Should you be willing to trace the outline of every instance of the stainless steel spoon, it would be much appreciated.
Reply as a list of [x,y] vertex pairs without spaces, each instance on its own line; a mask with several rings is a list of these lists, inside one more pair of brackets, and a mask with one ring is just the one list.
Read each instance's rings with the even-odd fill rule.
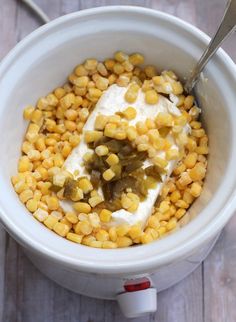
[[192,91],[198,79],[201,72],[209,60],[214,54],[223,42],[232,32],[236,30],[236,0],[229,0],[226,7],[221,23],[215,35],[211,40],[208,46],[194,68],[191,74],[187,80],[184,86],[186,92],[189,93]]

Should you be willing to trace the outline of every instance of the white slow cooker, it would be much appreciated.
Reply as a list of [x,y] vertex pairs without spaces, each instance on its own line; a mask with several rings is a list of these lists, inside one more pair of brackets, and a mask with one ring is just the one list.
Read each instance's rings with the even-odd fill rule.
[[207,130],[210,141],[209,165],[203,193],[191,208],[187,216],[182,220],[180,229],[167,237],[147,245],[112,250],[91,248],[73,243],[56,235],[34,219],[18,199],[9,179],[15,173],[22,140],[27,125],[22,116],[23,108],[28,104],[34,104],[36,100],[64,82],[67,76],[74,66],[90,56],[101,59],[111,56],[118,49],[129,53],[142,52],[147,63],[154,64],[160,69],[172,69],[183,78],[187,75],[204,50],[209,40],[207,36],[196,28],[172,16],[160,12],[138,7],[114,6],[81,11],[57,19],[38,29],[18,44],[1,63],[0,70],[0,132],[2,136],[0,143],[0,181],[1,185],[0,204],[0,220],[4,227],[24,248],[32,262],[46,275],[61,285],[75,292],[93,297],[107,299],[118,299],[124,314],[128,317],[135,317],[156,310],[156,292],[167,288],[179,281],[196,268],[206,256],[215,242],[217,236],[234,212],[236,204],[235,190],[236,186],[235,166],[236,162],[236,66],[224,51],[220,50],[207,66],[196,88],[197,99],[203,111],[202,118]]

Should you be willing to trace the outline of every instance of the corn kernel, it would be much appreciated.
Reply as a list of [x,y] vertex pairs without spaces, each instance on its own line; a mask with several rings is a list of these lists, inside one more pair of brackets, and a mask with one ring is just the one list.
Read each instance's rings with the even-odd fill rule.
[[127,136],[128,140],[132,141],[136,139],[137,137],[137,131],[135,127],[133,126],[129,126],[126,131]]
[[159,210],[162,214],[163,213],[167,212],[170,208],[169,202],[167,201],[163,201],[160,203]]
[[135,108],[133,107],[127,107],[126,109],[122,111],[122,115],[128,120],[131,120],[135,118],[137,114],[137,112]]
[[188,110],[193,106],[194,101],[194,97],[190,95],[189,95],[185,98],[184,103],[184,107],[187,111]]
[[209,153],[209,148],[206,146],[198,146],[198,148],[197,146],[195,150],[196,152],[197,153],[201,155],[205,155]]
[[45,226],[46,226],[50,229],[52,230],[54,226],[58,221],[58,219],[54,217],[49,215],[43,222]]
[[108,122],[109,118],[108,116],[103,115],[99,115],[96,117],[95,124],[95,129],[98,130],[104,130],[105,127]]
[[102,244],[102,248],[109,249],[114,249],[118,247],[117,244],[117,243],[110,241],[104,241]]
[[202,180],[205,176],[206,172],[206,168],[200,163],[197,163],[191,170],[190,168],[189,174],[192,180],[194,181],[198,181]]
[[130,246],[133,243],[131,238],[124,236],[120,237],[117,237],[116,243],[119,248],[126,247]]
[[195,182],[191,185],[190,192],[193,197],[199,197],[202,191],[202,188],[200,184],[196,182]]
[[133,65],[139,65],[144,63],[144,58],[141,54],[137,53],[130,55],[129,58],[129,62]]
[[188,169],[190,169],[194,167],[197,161],[197,157],[198,157],[197,153],[193,152],[189,153],[186,157],[183,162]]
[[138,94],[139,88],[140,88],[137,84],[133,83],[134,84],[131,84],[125,94],[125,100],[129,103],[134,103],[136,101]]
[[100,196],[95,196],[90,198],[89,197],[88,203],[89,201],[90,206],[94,208],[95,207],[102,202],[103,202],[103,198]]
[[179,181],[180,185],[185,186],[186,186],[192,182],[192,180],[188,172],[182,172],[178,181]]
[[171,202],[176,203],[181,197],[181,195],[179,191],[177,190],[176,190],[171,193],[170,198]]
[[83,235],[79,235],[74,233],[67,233],[66,238],[71,241],[77,243],[79,243],[79,245],[82,241]]
[[32,164],[27,156],[23,156],[19,159],[18,166],[18,171],[21,172],[31,171],[32,169]]
[[146,244],[152,242],[153,240],[152,236],[150,234],[144,233],[141,237],[141,242],[142,244]]
[[186,168],[185,164],[181,163],[180,165],[173,170],[174,175],[178,175],[185,171],[186,169]]
[[85,142],[87,143],[91,143],[96,141],[100,139],[103,135],[103,133],[99,131],[95,131],[91,130],[92,131],[86,131],[84,136],[85,138]]
[[116,134],[117,130],[117,125],[112,123],[107,123],[109,124],[106,124],[104,132],[104,135],[111,138],[114,138]]
[[109,181],[116,176],[115,175],[115,174],[113,170],[112,169],[108,169],[103,172],[103,176],[104,180]]
[[79,77],[74,80],[74,84],[78,87],[83,88],[87,86],[89,81],[89,77],[87,76],[81,76]]
[[75,232],[78,233],[82,233],[83,235],[87,235],[91,234],[91,233],[93,229],[92,225],[90,223],[86,221],[81,221],[83,222],[78,222],[75,227]]
[[102,145],[100,145],[96,147],[95,150],[95,151],[98,156],[103,156],[107,155],[109,151],[107,147],[108,146]]
[[69,231],[69,227],[66,225],[62,223],[58,222],[53,226],[53,230],[59,235],[63,237],[65,237]]
[[129,56],[123,52],[121,51],[119,51],[115,53],[114,56],[115,60],[121,63],[129,59]]
[[111,219],[112,212],[106,209],[101,209],[103,210],[99,213],[101,214],[99,215],[102,222],[109,222]]
[[23,191],[19,194],[19,197],[22,203],[26,203],[29,199],[32,199],[34,195],[32,191],[33,190],[27,189]]
[[91,207],[88,203],[84,202],[75,202],[73,206],[76,211],[80,213],[84,213],[87,214],[91,211]]
[[109,230],[109,237],[111,241],[115,242],[117,240],[117,236],[116,227],[111,227]]
[[189,204],[183,200],[181,199],[179,200],[175,203],[176,208],[177,207],[187,209],[189,206]]
[[63,107],[61,108],[67,109],[71,107],[75,102],[75,95],[73,93],[69,93],[67,94],[63,97],[60,100],[60,105]]
[[148,89],[145,93],[145,100],[147,104],[155,104],[157,103],[159,98],[157,92],[153,89],[149,90]]
[[24,119],[29,121],[30,120],[31,120],[32,113],[33,113],[35,109],[34,108],[33,106],[27,106],[24,110],[23,115]]
[[65,216],[68,221],[73,224],[76,224],[78,221],[78,217],[75,213],[71,212],[67,212]]
[[157,156],[153,158],[153,163],[161,168],[165,168],[167,166],[168,162],[164,159],[160,157]]
[[148,222],[148,227],[156,229],[160,227],[160,223],[157,217],[153,215],[149,217]]
[[139,135],[142,135],[147,133],[148,131],[148,129],[145,123],[140,121],[136,123],[137,133],[138,131]]
[[88,178],[81,178],[80,180],[79,178],[78,187],[84,192],[82,193],[86,194],[93,190],[93,187],[91,183]]
[[42,222],[47,219],[48,215],[48,212],[46,210],[39,208],[33,213],[33,215],[38,221]]
[[156,120],[156,126],[157,124],[158,128],[163,127],[168,127],[172,126],[173,120],[173,119],[172,115],[168,113],[160,112],[157,116],[155,122]]
[[37,210],[38,206],[38,201],[34,199],[29,199],[26,203],[26,207],[29,211],[33,213]]
[[102,242],[110,240],[109,239],[109,235],[107,231],[102,229],[100,229],[96,234],[96,238],[98,241],[102,241]]
[[98,64],[98,61],[95,59],[87,59],[84,64],[85,69],[89,71],[94,70],[95,70]]
[[173,94],[175,95],[179,95],[183,93],[183,87],[181,83],[179,82],[173,82],[172,85]]
[[167,151],[166,154],[166,158],[168,161],[171,160],[175,160],[179,158],[179,151],[176,149],[171,149]]
[[172,217],[166,225],[166,230],[169,231],[170,231],[176,228],[177,224],[177,221],[175,217],[173,217],[173,219]]

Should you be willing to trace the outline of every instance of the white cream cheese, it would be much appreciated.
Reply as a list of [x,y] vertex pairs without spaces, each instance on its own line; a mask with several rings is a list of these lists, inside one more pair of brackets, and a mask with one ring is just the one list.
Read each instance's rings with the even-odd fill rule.
[[[127,90],[127,87],[120,87],[116,85],[112,85],[103,94],[97,103],[96,106],[85,124],[83,129],[83,133],[88,130],[93,130],[96,118],[99,114],[108,115],[112,115],[117,112],[125,110],[129,106],[133,106],[137,112],[136,118],[130,121],[129,124],[133,125],[140,121],[144,121],[148,118],[153,119],[160,112],[167,112],[175,116],[181,115],[181,113],[175,105],[162,95],[159,95],[159,99],[156,104],[150,105],[145,102],[145,92],[144,94],[140,88],[137,99],[134,104],[127,103],[124,97]],[[155,189],[149,189],[147,197],[144,201],[140,202],[137,210],[133,214],[123,209],[113,212],[111,221],[108,226],[126,224],[133,225],[140,222],[144,227],[148,218],[151,214],[154,204],[164,184],[171,174],[176,164],[176,161],[169,161],[167,167],[167,174],[162,177],[163,183],[158,183]],[[64,163],[64,168],[73,175],[75,179],[81,176],[85,175],[89,177],[89,174],[85,172],[85,168],[83,166],[83,155],[90,150],[85,142],[82,134],[81,143],[76,147],[72,151]],[[66,211],[71,211],[72,207],[71,203],[67,201],[61,201],[62,208]],[[173,138],[169,134],[168,138],[173,142],[173,148],[178,149],[178,147],[175,143]],[[151,164],[149,160],[145,160],[144,165],[145,167]],[[185,131],[188,132],[189,127],[185,125]],[[156,155],[162,156],[164,152],[160,152]]]

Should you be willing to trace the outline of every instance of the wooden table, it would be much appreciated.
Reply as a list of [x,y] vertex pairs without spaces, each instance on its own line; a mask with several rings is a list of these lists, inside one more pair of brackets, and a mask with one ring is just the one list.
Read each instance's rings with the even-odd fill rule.
[[[5,322],[116,322],[128,321],[121,314],[116,302],[97,300],[77,295],[62,288],[42,275],[29,261],[24,255],[20,246],[0,227],[0,321]],[[149,321],[170,322],[236,322],[235,298],[236,294],[236,217],[234,217],[224,230],[214,249],[202,265],[191,275],[175,286],[158,294],[158,313],[132,321],[139,322]],[[226,0],[110,0],[38,0],[36,1],[52,19],[64,14],[86,8],[102,5],[122,4],[144,6],[164,11],[177,16],[197,26],[210,35],[215,31],[219,20],[222,15]],[[0,0],[0,59],[21,39],[40,25],[40,21],[19,1],[13,0]],[[236,62],[236,35],[234,35],[223,46]]]

